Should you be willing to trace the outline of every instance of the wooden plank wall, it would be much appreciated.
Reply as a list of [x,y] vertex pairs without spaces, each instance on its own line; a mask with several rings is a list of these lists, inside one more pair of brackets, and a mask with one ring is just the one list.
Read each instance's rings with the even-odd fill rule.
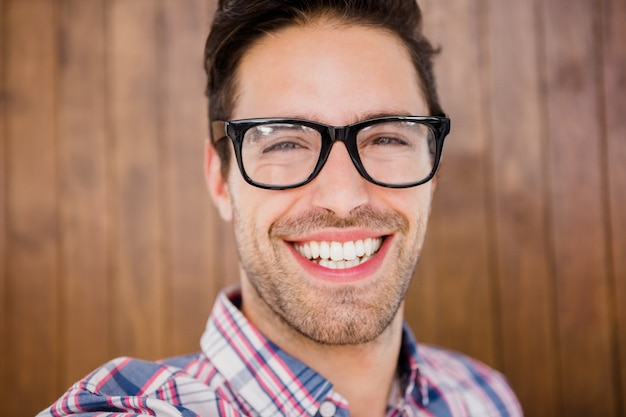
[[[0,0],[0,401],[7,416],[29,416],[46,406],[74,381],[113,356],[128,355],[151,359],[194,351],[217,290],[238,279],[230,229],[218,219],[203,186],[202,158],[207,122],[201,54],[215,0]],[[443,48],[436,66],[443,104],[453,119],[453,131],[447,144],[426,247],[407,301],[407,315],[420,340],[464,351],[505,372],[529,416],[626,416],[626,209],[626,1],[614,0],[421,0],[427,34]]]

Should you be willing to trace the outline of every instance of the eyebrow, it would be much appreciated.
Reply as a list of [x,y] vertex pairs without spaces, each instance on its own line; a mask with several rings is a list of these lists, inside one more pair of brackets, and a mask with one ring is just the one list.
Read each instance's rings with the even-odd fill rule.
[[[383,117],[402,116],[400,117],[409,116],[417,116],[409,112],[403,111],[375,111],[353,116],[351,120],[352,120],[348,125],[355,123],[361,122],[367,120],[379,118]],[[285,116],[279,116],[281,117],[297,119],[307,120],[316,122],[324,124],[328,124],[323,121],[314,115],[310,114],[300,114],[297,113],[293,114],[289,114]]]

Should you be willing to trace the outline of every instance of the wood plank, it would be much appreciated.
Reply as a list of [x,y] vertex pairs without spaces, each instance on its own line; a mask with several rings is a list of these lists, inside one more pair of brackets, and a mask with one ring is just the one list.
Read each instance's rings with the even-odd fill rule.
[[[452,132],[446,144],[436,197],[438,201],[433,210],[427,244],[438,250],[425,249],[422,263],[418,269],[415,282],[408,297],[413,298],[422,294],[434,297],[427,299],[416,298],[420,312],[412,313],[407,302],[407,313],[431,318],[436,321],[426,324],[420,321],[414,324],[420,339],[459,350],[493,365],[497,365],[496,311],[492,292],[494,288],[489,261],[489,232],[487,198],[487,160],[488,152],[484,120],[486,114],[484,110],[480,68],[483,62],[483,48],[480,31],[480,9],[477,1],[451,0],[444,3],[432,1],[423,2],[426,21],[426,32],[435,44],[443,46],[443,53],[437,58],[436,67],[440,93],[444,108],[452,117]],[[432,262],[436,262],[436,272],[422,273],[421,267],[433,268]],[[477,69],[468,73],[467,68]]]
[[61,5],[60,16],[61,36],[61,54],[59,85],[59,141],[61,196],[61,227],[63,234],[61,257],[63,282],[63,317],[64,335],[63,385],[67,387],[99,365],[111,358],[110,303],[108,231],[110,224],[107,202],[106,166],[107,162],[105,103],[104,38],[104,7],[102,1],[65,0]]
[[206,82],[202,60],[202,51],[209,24],[210,7],[205,0],[192,0],[182,3],[170,1],[164,2],[164,26],[165,42],[163,46],[165,57],[162,71],[164,78],[163,120],[164,124],[164,162],[167,191],[166,201],[169,262],[167,273],[169,302],[171,307],[167,325],[169,334],[167,356],[198,350],[199,340],[220,284],[220,278],[216,269],[221,256],[218,237],[215,231],[219,220],[213,214],[210,200],[205,187],[203,169],[204,140],[207,136],[207,104],[203,93]]
[[584,0],[544,0],[548,106],[547,110],[550,145],[551,200],[555,272],[558,303],[559,337],[562,399],[561,415],[586,416],[591,415],[616,416],[615,366],[613,359],[612,323],[609,309],[608,264],[605,207],[606,197],[603,193],[602,136],[598,99],[601,86],[596,83],[599,74],[595,51],[600,50],[594,29],[595,3]]
[[14,0],[4,2],[6,31],[10,36],[5,37],[5,71],[7,94],[5,113],[6,120],[7,234],[6,307],[6,352],[8,359],[4,375],[2,413],[8,415],[33,415],[55,399],[61,390],[58,377],[59,350],[58,273],[58,218],[57,173],[54,120],[55,116],[56,36],[56,16],[55,3],[44,0],[27,2]]
[[105,1],[107,9],[107,68],[109,127],[111,142],[112,207],[114,218],[114,247],[113,318],[114,328],[113,339],[115,355],[129,355],[152,359],[163,357],[165,340],[164,322],[169,308],[165,293],[164,270],[167,260],[163,251],[162,163],[161,156],[161,118],[159,104],[161,100],[160,69],[162,62],[158,54],[159,44],[162,40],[158,1]]
[[7,346],[8,334],[6,328],[8,313],[6,309],[7,301],[7,270],[6,255],[8,247],[6,236],[7,231],[6,226],[7,186],[8,178],[6,168],[8,164],[7,149],[8,142],[6,132],[6,108],[8,97],[7,86],[5,82],[5,61],[6,49],[5,45],[8,34],[8,26],[5,17],[5,2],[0,0],[0,402],[5,403],[5,385],[6,365],[9,360]]
[[626,169],[626,120],[623,113],[626,108],[626,49],[623,44],[626,37],[626,2],[619,0],[606,0],[601,27],[604,44],[604,107],[606,112],[607,162],[609,189],[610,232],[612,249],[612,265],[616,312],[617,346],[617,363],[621,365],[621,375],[616,397],[621,398],[621,415],[626,415],[626,247]]
[[497,239],[493,256],[498,256],[497,274],[501,291],[496,297],[500,296],[503,348],[503,368],[527,415],[549,417],[560,415],[559,408],[555,321],[555,295],[551,272],[548,229],[549,220],[546,215],[548,193],[546,182],[548,174],[545,164],[549,144],[543,126],[541,79],[539,71],[541,60],[537,49],[538,25],[534,2],[491,0],[489,4],[489,28],[491,72],[491,124],[493,151],[495,222]]

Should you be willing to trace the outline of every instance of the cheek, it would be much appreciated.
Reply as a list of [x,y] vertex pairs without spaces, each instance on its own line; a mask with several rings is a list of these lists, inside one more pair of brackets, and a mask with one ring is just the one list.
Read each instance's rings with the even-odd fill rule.
[[421,222],[423,218],[429,214],[432,200],[433,187],[428,183],[414,188],[395,190],[397,192],[392,195],[391,199],[385,199],[388,205],[397,211],[403,213],[411,221],[417,220]]
[[409,220],[411,230],[409,234],[414,237],[410,239],[415,239],[420,242],[422,242],[426,233],[427,225],[430,213],[432,198],[431,186],[416,193],[412,192],[409,198],[403,198],[402,201],[396,202],[396,209],[402,212]]
[[261,189],[250,185],[241,179],[240,181],[234,179],[231,190],[231,195],[235,220],[238,224],[240,229],[248,229],[240,231],[243,233],[256,235],[256,239],[263,239],[267,237],[273,224],[279,219],[287,215],[292,212],[297,200],[291,191],[284,190],[280,191]]

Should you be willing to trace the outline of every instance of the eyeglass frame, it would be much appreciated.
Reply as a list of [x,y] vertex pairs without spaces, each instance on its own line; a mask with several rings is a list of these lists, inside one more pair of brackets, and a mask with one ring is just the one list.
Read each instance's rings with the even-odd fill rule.
[[[214,145],[227,137],[231,140],[234,148],[237,164],[241,174],[246,182],[256,187],[271,190],[284,190],[297,188],[306,185],[315,179],[326,163],[334,144],[338,141],[343,142],[354,165],[361,176],[369,182],[382,187],[398,189],[419,186],[431,180],[435,175],[440,163],[445,138],[450,131],[450,119],[445,115],[437,116],[387,116],[368,119],[344,126],[334,126],[304,119],[292,118],[256,118],[225,121],[221,120],[216,120],[211,123],[211,140]],[[247,173],[243,164],[242,149],[245,134],[249,129],[266,124],[298,124],[316,130],[321,136],[321,145],[318,160],[311,174],[304,180],[297,183],[284,186],[260,183],[252,179]],[[380,123],[397,122],[413,122],[425,125],[433,131],[435,144],[432,169],[428,176],[420,181],[400,184],[389,184],[377,181],[368,174],[360,158],[357,145],[357,135],[364,128]]]

